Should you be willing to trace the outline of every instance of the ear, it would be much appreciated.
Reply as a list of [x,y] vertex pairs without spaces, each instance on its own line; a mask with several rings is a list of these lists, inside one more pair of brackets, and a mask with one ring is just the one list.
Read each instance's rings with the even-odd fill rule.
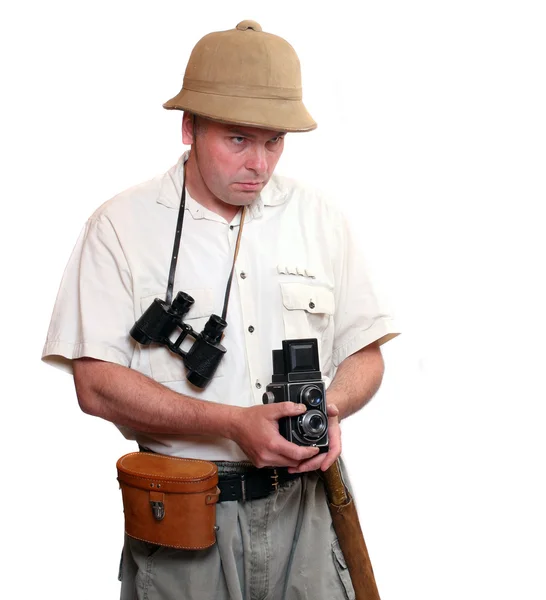
[[193,115],[188,112],[184,112],[183,116],[182,127],[182,140],[184,145],[192,145],[194,141],[194,126]]

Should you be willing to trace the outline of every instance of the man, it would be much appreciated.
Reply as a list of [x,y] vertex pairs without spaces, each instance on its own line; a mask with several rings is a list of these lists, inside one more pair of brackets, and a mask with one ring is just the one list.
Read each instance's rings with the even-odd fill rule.
[[[167,455],[212,460],[218,464],[220,477],[240,477],[248,482],[261,469],[280,467],[280,486],[261,498],[221,498],[216,508],[217,543],[207,550],[191,551],[158,547],[127,537],[123,555],[121,599],[202,599],[306,598],[332,600],[351,597],[352,587],[331,523],[320,476],[341,454],[339,420],[360,409],[378,389],[384,369],[379,346],[397,334],[393,321],[379,305],[342,215],[315,191],[272,174],[283,150],[286,132],[309,131],[317,126],[302,103],[299,61],[292,47],[283,39],[263,32],[257,23],[245,20],[233,30],[211,33],[198,42],[189,59],[181,92],[163,106],[183,111],[183,142],[192,147],[167,174],[122,193],[100,207],[86,224],[63,277],[43,355],[44,360],[73,371],[79,403],[84,412],[107,419],[143,449]],[[279,418],[305,413],[301,403],[286,402],[264,405],[261,398],[272,375],[271,353],[286,339],[317,338],[322,371],[327,387],[329,452],[288,442],[279,432]],[[162,298],[183,290],[195,300],[184,321],[200,332],[210,316],[225,307],[227,326],[222,344],[228,349],[208,386],[200,388],[187,381],[181,359],[161,344],[139,345],[128,333],[155,298]],[[182,198],[184,205],[182,226],[176,224]],[[178,264],[172,278],[173,255]],[[174,247],[175,230],[182,232]]]

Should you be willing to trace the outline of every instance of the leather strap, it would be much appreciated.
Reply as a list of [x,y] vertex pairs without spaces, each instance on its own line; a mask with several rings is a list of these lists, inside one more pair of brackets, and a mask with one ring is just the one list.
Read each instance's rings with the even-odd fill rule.
[[241,241],[242,234],[246,212],[246,206],[243,206],[240,221],[240,225],[234,253],[234,257],[231,270],[226,288],[223,308],[222,315],[222,319],[226,320],[227,316],[227,311],[232,281],[235,267],[236,261],[238,254]]

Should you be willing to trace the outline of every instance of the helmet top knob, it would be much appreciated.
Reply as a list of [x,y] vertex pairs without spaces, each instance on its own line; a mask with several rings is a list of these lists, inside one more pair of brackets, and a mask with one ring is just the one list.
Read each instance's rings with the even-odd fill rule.
[[260,32],[262,31],[262,26],[261,28],[260,24],[255,21],[251,20],[245,20],[237,24],[236,29],[242,31],[244,31],[249,29]]

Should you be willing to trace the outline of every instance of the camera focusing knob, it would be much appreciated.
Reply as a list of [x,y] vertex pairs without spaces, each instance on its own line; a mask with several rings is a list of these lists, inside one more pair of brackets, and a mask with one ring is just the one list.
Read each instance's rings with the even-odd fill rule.
[[271,404],[275,402],[275,398],[274,394],[270,391],[263,393],[262,399],[263,403],[264,404]]

